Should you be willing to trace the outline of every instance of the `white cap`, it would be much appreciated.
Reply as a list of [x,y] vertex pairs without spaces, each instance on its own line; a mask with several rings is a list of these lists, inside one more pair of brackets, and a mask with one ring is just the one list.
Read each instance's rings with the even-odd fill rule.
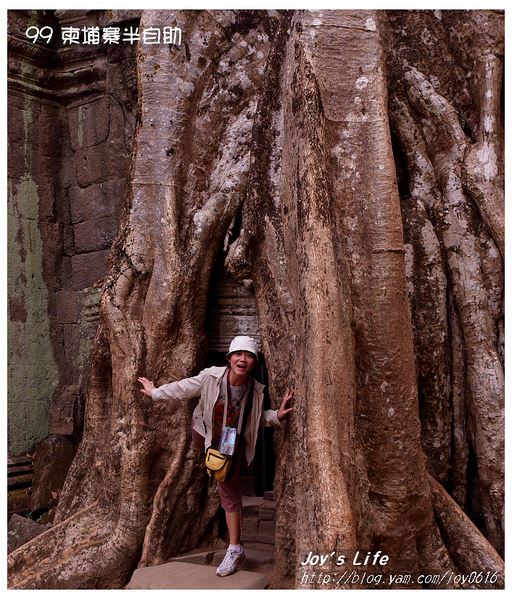
[[226,354],[226,358],[229,358],[230,354],[237,351],[247,351],[253,354],[257,360],[258,358],[258,343],[254,338],[246,336],[235,336],[231,342],[228,353]]

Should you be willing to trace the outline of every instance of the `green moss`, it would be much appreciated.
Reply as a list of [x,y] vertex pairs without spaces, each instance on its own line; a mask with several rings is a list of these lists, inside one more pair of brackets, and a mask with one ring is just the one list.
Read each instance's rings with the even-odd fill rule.
[[85,120],[84,115],[84,111],[83,106],[80,106],[77,111],[77,120],[78,120],[76,133],[79,147],[83,147],[84,139],[84,122]]
[[[25,168],[26,172],[32,172],[32,153],[29,147],[30,132],[32,129],[31,125],[32,125],[34,119],[32,109],[32,104],[28,101],[28,108],[24,109],[22,113],[24,128],[24,140],[23,145],[25,161]],[[25,76],[29,74],[32,67],[28,63],[24,62],[22,64],[22,75]]]
[[43,245],[38,225],[39,198],[37,186],[29,175],[24,175],[14,191],[15,184],[9,184],[8,239],[8,294],[10,300],[16,299],[18,305],[23,305],[21,316],[11,313],[8,322],[8,349],[9,355],[8,376],[9,428],[8,451],[11,456],[25,451],[48,434],[50,421],[50,404],[53,392],[58,381],[58,371],[51,344],[48,317],[48,291],[42,275],[42,259]]

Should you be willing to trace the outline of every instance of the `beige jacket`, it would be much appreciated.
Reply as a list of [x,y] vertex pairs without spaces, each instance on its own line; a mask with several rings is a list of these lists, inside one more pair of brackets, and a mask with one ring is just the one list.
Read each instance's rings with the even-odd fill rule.
[[[211,445],[212,431],[213,409],[218,398],[222,383],[222,379],[227,367],[218,367],[214,366],[201,371],[198,375],[160,386],[152,391],[151,396],[155,399],[170,399],[185,400],[200,397],[199,402],[193,413],[193,424],[192,428],[205,437],[205,450]],[[280,422],[277,416],[277,410],[263,410],[263,395],[264,385],[254,380],[253,397],[253,406],[248,419],[244,435],[245,441],[245,453],[248,465],[253,461],[259,427],[270,426],[280,426]]]

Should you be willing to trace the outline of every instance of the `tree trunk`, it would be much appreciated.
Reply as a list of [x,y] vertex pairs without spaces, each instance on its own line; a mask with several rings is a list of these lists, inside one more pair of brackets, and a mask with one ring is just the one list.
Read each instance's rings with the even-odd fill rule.
[[[311,576],[323,568],[300,565],[309,552],[344,554],[348,559],[336,572],[350,571],[353,553],[380,550],[391,557],[386,565],[366,570],[384,576],[382,586],[393,587],[388,573],[411,574],[410,586],[421,586],[416,574],[497,570],[496,587],[503,586],[503,503],[504,496],[503,351],[503,13],[490,11],[185,11],[175,16],[186,37],[183,50],[163,45],[139,46],[137,57],[139,106],[130,193],[100,304],[101,321],[88,385],[83,439],[63,489],[54,526],[9,556],[11,588],[111,588],[125,585],[135,567],[155,565],[214,536],[218,503],[191,448],[190,422],[194,404],[142,400],[137,376],[145,375],[157,385],[195,374],[206,362],[206,300],[214,263],[222,252],[229,272],[254,289],[274,408],[288,385],[295,389],[295,412],[276,435],[277,468],[274,489],[277,499],[275,587],[330,588]],[[143,11],[140,27],[168,25],[167,11]],[[338,586],[368,586],[355,580]]]

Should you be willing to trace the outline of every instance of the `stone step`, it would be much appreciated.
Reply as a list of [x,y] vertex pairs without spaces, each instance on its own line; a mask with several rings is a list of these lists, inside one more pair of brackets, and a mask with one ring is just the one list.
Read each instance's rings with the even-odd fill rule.
[[29,513],[30,509],[29,505],[30,503],[30,488],[16,488],[8,490],[8,519],[14,514],[25,515]]
[[230,576],[220,577],[216,575],[216,567],[173,560],[164,564],[136,569],[133,574],[131,580],[125,588],[130,589],[264,589],[268,587],[269,583],[266,577],[262,574],[240,569]]
[[[244,547],[246,555],[244,562],[240,565],[240,569],[259,572],[268,571],[272,570],[274,563],[274,555],[272,550],[259,549],[255,549],[248,547]],[[225,555],[225,549],[221,550],[210,550],[182,555],[172,559],[171,561],[191,563],[202,565],[209,565],[217,567],[221,562]]]
[[247,557],[234,574],[226,577],[216,577],[216,569],[224,557],[226,548],[216,542],[211,547],[201,550],[197,550],[178,556],[163,564],[135,570],[126,588],[132,589],[266,589],[274,566],[274,528],[275,506],[272,494],[267,494],[266,497],[243,496],[242,500],[243,506],[242,541]]
[[18,456],[10,458],[9,457],[7,461],[9,470],[12,466],[27,465],[32,465],[32,458],[28,455],[21,455],[23,456]]
[[30,471],[25,473],[14,475],[13,476],[9,475],[8,480],[8,490],[20,488],[26,488],[30,486],[33,479],[33,475],[32,471]]
[[30,456],[20,456],[8,459],[8,509],[9,517],[15,513],[26,515],[29,511],[29,495],[33,480],[33,464]]
[[250,497],[242,496],[242,502],[243,506],[242,513],[243,514],[241,543],[262,543],[274,546],[274,528],[276,503],[273,500],[273,495],[267,494],[268,500],[263,497]]

